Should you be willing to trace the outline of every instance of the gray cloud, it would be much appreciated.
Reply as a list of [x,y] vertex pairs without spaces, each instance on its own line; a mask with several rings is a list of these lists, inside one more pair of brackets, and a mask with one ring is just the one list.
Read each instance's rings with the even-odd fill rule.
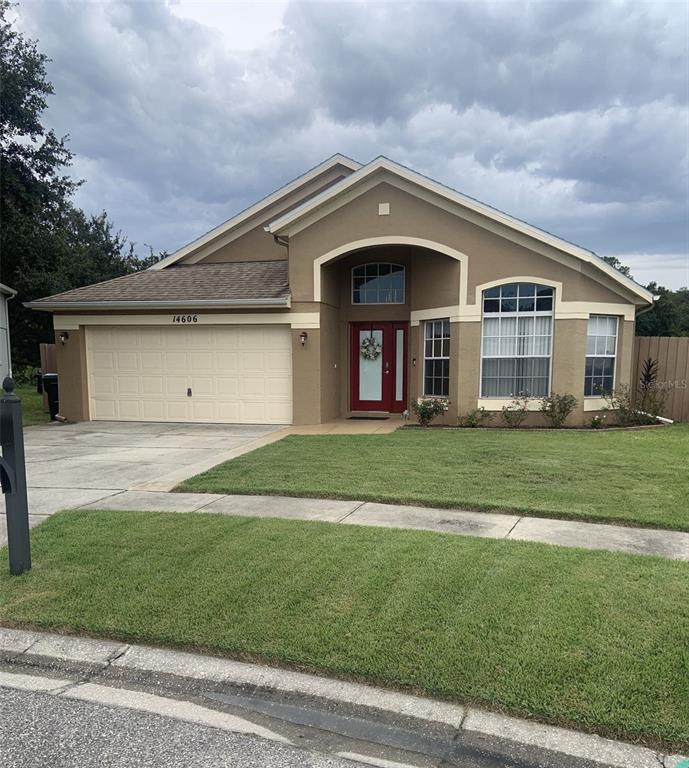
[[91,211],[106,208],[115,222],[135,241],[173,250],[337,150],[364,161],[382,153],[464,192],[597,251],[627,256],[647,279],[647,264],[657,263],[660,281],[686,283],[678,264],[689,251],[689,193],[687,149],[689,136],[689,12],[685,4],[555,3],[291,4],[270,47],[249,51],[228,51],[219,31],[176,16],[164,2],[73,3],[62,0],[28,0],[19,10],[24,28],[54,60],[48,69],[56,90],[46,119],[60,133],[69,133],[77,156],[74,173],[87,179],[77,201]]

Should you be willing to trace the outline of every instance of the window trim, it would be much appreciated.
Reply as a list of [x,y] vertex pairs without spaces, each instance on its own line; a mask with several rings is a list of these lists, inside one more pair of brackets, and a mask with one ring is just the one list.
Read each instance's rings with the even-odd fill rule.
[[[422,380],[420,389],[422,398],[434,398],[448,400],[450,399],[450,372],[451,350],[451,325],[449,317],[441,317],[439,318],[434,318],[423,321],[423,334],[421,334],[423,347],[423,365],[421,371],[421,376]],[[426,392],[426,376],[425,372],[427,360],[448,360],[448,395],[442,395],[430,394]],[[439,357],[426,357],[426,328],[428,324],[435,323],[448,323],[448,355]],[[441,337],[441,346],[443,341],[446,337]]]
[[[552,391],[554,349],[555,351],[555,333],[556,305],[558,294],[557,287],[549,281],[539,282],[536,278],[524,279],[512,278],[497,282],[492,282],[481,287],[480,293],[476,296],[480,301],[480,350],[478,392],[480,401],[507,401],[511,402],[518,393],[514,393],[513,397],[499,395],[493,396],[483,395],[484,340],[484,321],[486,317],[532,317],[547,316],[551,317],[550,349],[548,371],[548,396]],[[521,312],[517,311],[504,313],[500,312],[485,314],[484,309],[484,292],[489,289],[517,283],[532,282],[537,286],[552,288],[552,307],[550,311]],[[531,400],[543,399],[541,397],[530,395]],[[506,359],[519,359],[513,357],[497,356]],[[535,355],[530,357],[547,357]]]
[[[585,351],[584,362],[586,368],[586,361],[589,357],[594,358],[612,358],[614,362],[613,367],[613,373],[612,392],[616,389],[618,369],[619,335],[619,323],[620,317],[616,315],[597,313],[590,313],[587,322],[587,326],[586,343],[588,343],[588,321],[592,318],[596,317],[615,318],[615,355],[588,355]],[[605,401],[605,396],[599,393],[584,396],[584,400],[596,400]],[[586,373],[584,374],[583,392],[586,386]]]
[[[350,272],[350,302],[352,306],[401,306],[407,304],[406,277],[406,266],[395,262],[377,261],[370,261],[352,266]],[[383,303],[379,302],[354,302],[354,270],[371,264],[380,265],[387,265],[401,268],[403,277],[403,285],[402,289],[403,295],[403,299],[400,303],[396,301]]]

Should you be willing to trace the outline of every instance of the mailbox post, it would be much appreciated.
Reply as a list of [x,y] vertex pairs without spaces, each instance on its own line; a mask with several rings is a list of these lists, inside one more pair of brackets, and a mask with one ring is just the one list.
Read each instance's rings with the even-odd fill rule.
[[2,382],[4,393],[0,400],[0,446],[3,454],[0,460],[0,481],[5,499],[9,557],[9,567],[11,575],[20,575],[31,568],[27,490],[21,408],[21,400],[14,394],[15,382],[9,377]]

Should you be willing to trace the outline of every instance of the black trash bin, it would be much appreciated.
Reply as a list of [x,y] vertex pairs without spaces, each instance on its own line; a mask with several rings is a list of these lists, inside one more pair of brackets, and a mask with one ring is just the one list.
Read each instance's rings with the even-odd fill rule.
[[45,373],[42,377],[43,388],[47,395],[50,417],[51,421],[54,421],[59,412],[58,374],[54,373]]
[[35,375],[36,388],[37,394],[42,395],[44,391],[43,388],[43,375],[41,371],[38,371]]

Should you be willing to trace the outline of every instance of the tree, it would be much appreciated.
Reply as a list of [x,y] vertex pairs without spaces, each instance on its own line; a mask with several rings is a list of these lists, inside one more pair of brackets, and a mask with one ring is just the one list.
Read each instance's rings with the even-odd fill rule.
[[624,275],[631,278],[632,277],[630,269],[627,265],[622,264],[622,263],[617,257],[613,256],[602,256],[603,260]]
[[640,315],[637,320],[636,327],[636,334],[640,336],[689,336],[689,290],[683,287],[674,292],[652,281],[647,287],[657,298],[652,309]]
[[11,19],[12,5],[8,0],[0,1],[0,281],[16,289],[19,295],[9,304],[14,364],[18,366],[38,363],[38,343],[53,340],[50,315],[27,310],[22,303],[39,297],[123,275],[148,266],[159,258],[150,253],[144,260],[137,257],[133,246],[120,232],[116,232],[106,213],[89,217],[72,203],[72,197],[81,182],[70,178],[66,172],[73,158],[65,137],[60,138],[44,127],[41,118],[53,89],[46,72],[47,57],[38,50],[37,43],[17,32]]

